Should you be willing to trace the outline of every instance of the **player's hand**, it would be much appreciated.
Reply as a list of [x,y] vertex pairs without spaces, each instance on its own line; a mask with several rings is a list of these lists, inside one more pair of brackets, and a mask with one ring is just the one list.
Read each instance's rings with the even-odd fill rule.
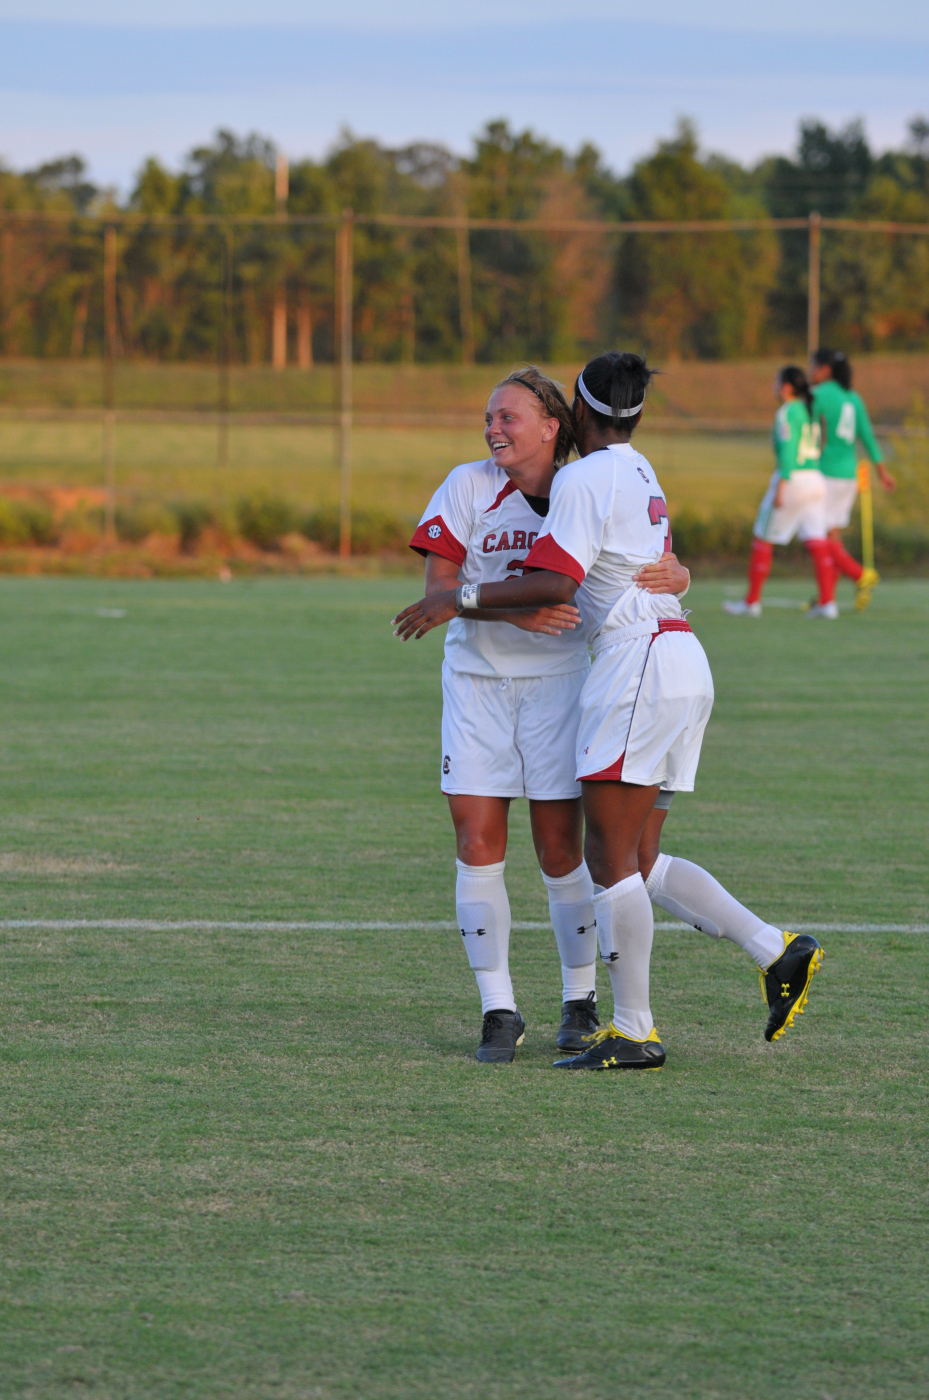
[[653,594],[682,594],[688,588],[690,581],[689,571],[681,565],[674,553],[664,553],[657,562],[643,566],[634,577],[634,582],[641,588]]
[[785,485],[785,481],[782,477],[778,483],[773,503],[773,508],[778,509],[782,508],[784,503]]
[[457,616],[456,590],[448,590],[434,593],[401,611],[391,622],[395,629],[394,634],[406,642],[412,638],[419,639],[429,631]]
[[532,609],[515,609],[507,612],[505,620],[528,632],[559,636],[563,630],[573,630],[581,624],[581,615],[577,608],[569,604],[558,604]]
[[896,489],[897,483],[893,475],[879,464],[877,468],[881,484],[888,493],[892,493]]

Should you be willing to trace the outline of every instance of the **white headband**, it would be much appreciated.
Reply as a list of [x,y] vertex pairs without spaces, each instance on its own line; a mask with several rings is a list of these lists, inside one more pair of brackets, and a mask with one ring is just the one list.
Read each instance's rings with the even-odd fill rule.
[[632,417],[639,413],[644,406],[644,397],[640,404],[632,408],[614,411],[611,406],[603,403],[592,396],[585,384],[582,371],[578,379],[578,387],[583,398],[592,408],[608,417]]

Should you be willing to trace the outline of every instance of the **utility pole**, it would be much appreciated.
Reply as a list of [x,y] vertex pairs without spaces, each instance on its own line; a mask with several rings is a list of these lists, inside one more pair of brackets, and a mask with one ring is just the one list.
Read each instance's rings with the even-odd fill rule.
[[809,216],[809,245],[807,351],[810,358],[819,345],[820,329],[821,215],[817,212],[811,212]]
[[353,259],[353,211],[345,208],[337,235],[336,274],[339,372],[339,459],[340,481],[340,529],[339,552],[341,558],[351,557],[351,443],[352,421],[352,379]]
[[[277,370],[284,370],[287,362],[287,312],[286,285],[282,280],[276,291],[273,314],[272,337],[272,357],[273,367]],[[275,218],[281,222],[286,222],[289,187],[289,169],[286,154],[278,151],[275,175]]]
[[115,226],[109,224],[104,227],[104,350],[103,365],[104,369],[103,462],[105,501],[105,538],[110,544],[116,540],[115,518],[115,362],[118,334],[116,289],[117,267],[117,232]]
[[226,225],[220,232],[222,243],[222,316],[219,363],[217,465],[223,467],[228,466],[229,454],[230,378],[230,369],[232,354],[232,316],[233,254],[234,250],[232,225]]

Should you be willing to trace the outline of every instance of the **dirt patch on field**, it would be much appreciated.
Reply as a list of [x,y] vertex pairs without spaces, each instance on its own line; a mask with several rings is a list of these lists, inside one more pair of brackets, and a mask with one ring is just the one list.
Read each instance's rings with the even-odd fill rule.
[[72,857],[61,857],[44,853],[22,852],[0,852],[0,877],[22,875],[36,876],[67,877],[125,873],[137,869],[133,866],[119,863],[106,856]]

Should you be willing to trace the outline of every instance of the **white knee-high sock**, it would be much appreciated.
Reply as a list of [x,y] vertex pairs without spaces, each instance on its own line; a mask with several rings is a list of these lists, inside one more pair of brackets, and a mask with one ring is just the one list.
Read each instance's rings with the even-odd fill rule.
[[577,869],[562,877],[551,877],[541,871],[548,892],[550,915],[562,965],[563,1001],[582,1000],[596,990],[596,954],[597,950],[596,927],[593,906],[593,884],[585,861]]
[[700,867],[683,859],[660,853],[646,881],[646,888],[653,902],[695,928],[713,937],[729,939],[745,950],[763,970],[781,955],[784,949],[783,931],[766,923],[741,904],[711,875]]
[[508,963],[509,940],[511,920],[510,909],[504,878],[505,862],[482,866],[470,866],[457,859],[456,904],[458,922],[469,963],[474,970],[481,998],[482,1012],[501,1009],[516,1010]]
[[653,914],[650,900],[641,875],[636,873],[595,895],[594,904],[601,957],[608,967],[614,998],[613,1026],[635,1040],[646,1040],[654,1025],[649,1005],[649,969],[653,935]]

